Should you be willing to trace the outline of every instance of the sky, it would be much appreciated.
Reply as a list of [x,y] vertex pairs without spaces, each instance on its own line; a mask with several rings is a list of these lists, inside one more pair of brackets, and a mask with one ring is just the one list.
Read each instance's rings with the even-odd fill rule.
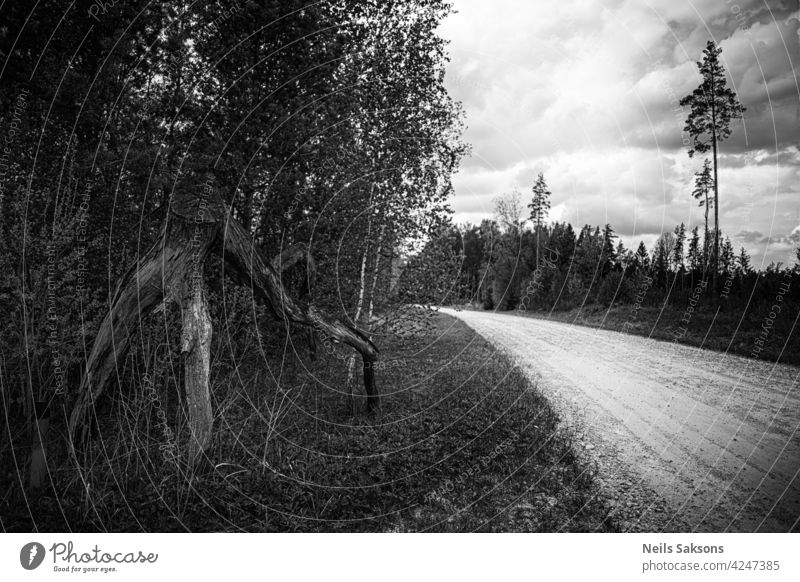
[[709,38],[720,44],[729,84],[747,109],[743,120],[734,122],[732,136],[721,143],[719,161],[720,223],[723,234],[730,236],[736,250],[745,246],[755,267],[765,267],[772,261],[794,262],[794,249],[800,245],[800,5],[794,0],[452,0],[455,12],[441,25],[440,34],[449,41],[450,62],[444,79],[452,97],[463,104],[467,128],[464,137],[473,149],[455,176],[454,221],[478,223],[493,214],[493,199],[516,188],[527,205],[537,173],[543,172],[552,193],[550,220],[569,221],[573,226],[610,224],[629,249],[643,239],[650,249],[658,236],[682,222],[690,228],[703,224],[703,209],[691,195],[695,171],[702,167],[703,155],[688,158],[683,127],[689,109],[680,107],[679,100],[700,85],[697,63]]

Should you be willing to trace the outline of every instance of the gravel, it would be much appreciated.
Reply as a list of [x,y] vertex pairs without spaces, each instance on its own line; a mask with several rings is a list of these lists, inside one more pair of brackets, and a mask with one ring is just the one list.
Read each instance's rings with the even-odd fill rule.
[[603,494],[614,508],[613,513],[626,531],[708,531],[713,532],[798,531],[800,515],[800,400],[798,389],[800,368],[739,357],[631,335],[508,314],[442,309],[444,313],[460,318],[498,348],[510,356],[558,410],[563,422],[576,433],[578,454],[597,466]]

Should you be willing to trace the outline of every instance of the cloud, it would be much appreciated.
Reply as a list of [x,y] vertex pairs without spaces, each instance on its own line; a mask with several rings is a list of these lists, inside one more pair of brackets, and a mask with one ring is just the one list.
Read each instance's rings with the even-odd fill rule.
[[537,173],[543,170],[553,193],[551,218],[579,224],[610,224],[625,238],[651,240],[680,222],[698,226],[703,213],[691,195],[693,174],[703,161],[686,157],[685,111],[677,102],[699,84],[696,63],[708,38],[720,41],[731,83],[748,111],[720,150],[720,209],[723,232],[765,232],[771,244],[732,237],[763,257],[788,259],[792,231],[800,221],[797,205],[800,159],[796,144],[800,142],[800,22],[796,2],[751,0],[572,0],[510,1],[454,0],[455,14],[442,25],[441,35],[450,40],[451,62],[445,80],[453,96],[464,103],[468,128],[465,137],[473,146],[473,155],[454,179],[456,220],[476,222],[491,215],[493,197],[517,187],[526,198]]

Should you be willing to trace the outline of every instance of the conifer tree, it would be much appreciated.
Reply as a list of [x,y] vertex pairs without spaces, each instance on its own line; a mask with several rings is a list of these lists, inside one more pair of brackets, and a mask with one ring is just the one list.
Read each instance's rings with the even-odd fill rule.
[[714,229],[713,276],[715,289],[717,273],[719,266],[719,234],[718,143],[731,135],[731,120],[740,119],[745,109],[738,100],[735,94],[727,85],[725,70],[720,61],[721,48],[716,46],[715,41],[709,40],[703,52],[703,60],[697,63],[702,80],[701,84],[689,95],[680,100],[680,106],[690,106],[691,110],[686,122],[685,129],[692,137],[692,145],[688,153],[691,158],[695,152],[702,153],[712,150],[714,201]]
[[535,183],[532,188],[533,196],[527,207],[531,210],[530,219],[535,227],[541,227],[546,219],[550,208],[550,202],[549,200],[551,193],[548,188],[542,172],[540,172]]
[[735,262],[735,252],[729,237],[726,237],[721,249],[720,258],[721,273],[729,277],[733,273]]
[[673,249],[672,258],[673,266],[676,272],[680,272],[684,266],[684,248],[686,237],[686,229],[684,223],[679,224],[681,225],[676,226],[674,231],[675,237],[675,243]]
[[549,198],[551,194],[548,188],[542,172],[540,172],[532,189],[533,195],[531,201],[528,206],[531,212],[529,218],[533,223],[536,234],[536,260],[537,266],[541,261],[541,230],[550,208],[550,203]]
[[645,245],[643,241],[640,241],[640,243],[635,254],[635,259],[637,270],[645,271],[649,271],[650,265],[649,255]]
[[601,253],[602,269],[602,274],[605,275],[612,269],[617,257],[614,245],[614,240],[616,236],[610,224],[606,224],[603,230],[602,237],[602,249]]
[[688,257],[689,267],[693,274],[701,268],[702,260],[700,249],[699,234],[699,229],[696,225],[692,231],[692,235],[688,247]]
[[622,240],[620,239],[616,247],[615,252],[617,264],[621,266],[624,271],[627,267],[628,251],[625,247]]
[[741,246],[740,252],[737,258],[737,268],[741,276],[746,276],[752,273],[752,270],[750,258],[745,248]]

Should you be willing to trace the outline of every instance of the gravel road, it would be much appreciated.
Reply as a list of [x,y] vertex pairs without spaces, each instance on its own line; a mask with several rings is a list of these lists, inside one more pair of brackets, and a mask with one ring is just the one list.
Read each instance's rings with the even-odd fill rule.
[[508,314],[442,309],[443,313],[458,317],[515,361],[558,410],[564,423],[577,434],[577,447],[584,458],[597,464],[602,491],[614,507],[614,513],[627,531],[709,531],[713,532],[792,531],[800,530],[800,394],[800,367],[773,364],[626,334]]

